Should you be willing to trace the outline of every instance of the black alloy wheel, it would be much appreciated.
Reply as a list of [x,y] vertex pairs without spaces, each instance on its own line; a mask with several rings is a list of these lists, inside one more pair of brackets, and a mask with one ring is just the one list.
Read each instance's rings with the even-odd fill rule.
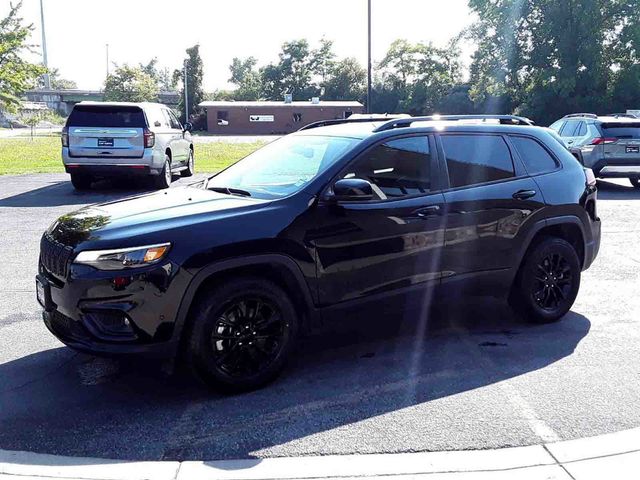
[[542,308],[546,310],[553,311],[560,307],[563,301],[570,295],[572,279],[571,268],[566,259],[559,253],[551,253],[539,261],[536,266],[537,270],[535,277],[537,284],[533,293],[534,301]]
[[509,304],[527,320],[534,323],[547,323],[556,321],[563,317],[571,308],[577,296],[580,284],[581,270],[580,260],[573,246],[564,239],[552,237],[544,237],[537,240],[527,251],[509,296]]
[[282,370],[295,345],[298,329],[298,318],[294,307],[287,293],[281,287],[266,279],[247,277],[241,277],[227,281],[203,295],[193,313],[187,339],[186,358],[196,375],[207,384],[222,391],[233,392],[252,390],[272,381]]
[[242,297],[232,302],[217,319],[211,337],[211,347],[216,367],[231,377],[253,376],[260,373],[269,367],[278,356],[286,342],[288,327],[279,308],[266,298],[254,297]]

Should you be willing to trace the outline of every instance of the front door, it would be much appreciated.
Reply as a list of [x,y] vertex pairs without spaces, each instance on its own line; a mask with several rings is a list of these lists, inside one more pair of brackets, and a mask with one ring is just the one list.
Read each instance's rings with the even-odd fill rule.
[[410,293],[418,293],[440,281],[440,253],[444,237],[443,216],[444,198],[434,185],[435,158],[431,154],[434,145],[433,139],[426,136],[410,136],[381,143],[369,149],[347,167],[338,178],[361,178],[372,183],[375,199],[366,201],[321,202],[315,212],[314,226],[307,233],[307,240],[316,250],[318,270],[319,299],[321,304],[334,304],[351,300],[382,298],[394,293],[402,297]]

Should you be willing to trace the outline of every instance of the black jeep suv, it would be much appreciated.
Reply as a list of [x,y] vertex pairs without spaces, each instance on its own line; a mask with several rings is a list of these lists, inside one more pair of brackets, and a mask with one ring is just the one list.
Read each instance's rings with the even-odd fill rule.
[[346,319],[348,308],[370,306],[382,315],[386,307],[418,307],[424,312],[433,298],[444,298],[445,293],[492,295],[505,298],[530,322],[555,322],[570,309],[578,292],[581,271],[589,267],[599,250],[600,222],[597,216],[595,178],[550,133],[517,116],[366,118],[313,124],[268,145],[203,182],[85,208],[59,218],[42,237],[37,292],[48,329],[71,348],[97,354],[146,354],[184,358],[203,379],[223,389],[252,389],[274,378],[284,365],[298,336],[331,317]]

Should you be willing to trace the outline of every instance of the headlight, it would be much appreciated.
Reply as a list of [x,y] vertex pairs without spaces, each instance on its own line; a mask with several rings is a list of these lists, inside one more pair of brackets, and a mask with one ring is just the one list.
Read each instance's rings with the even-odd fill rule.
[[79,252],[74,261],[74,263],[90,265],[98,269],[105,270],[119,270],[144,266],[156,263],[163,259],[167,254],[170,247],[170,243],[160,244],[138,247],[109,250],[92,250]]

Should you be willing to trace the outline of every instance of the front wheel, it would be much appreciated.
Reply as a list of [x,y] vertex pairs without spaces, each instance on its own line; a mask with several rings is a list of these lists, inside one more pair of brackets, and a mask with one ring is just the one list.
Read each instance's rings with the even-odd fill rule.
[[187,163],[187,168],[181,171],[181,176],[184,177],[190,177],[194,174],[195,170],[194,165],[194,153],[193,149],[189,149],[189,157]]
[[547,323],[557,321],[567,313],[573,304],[578,293],[581,275],[581,268],[579,259],[573,246],[563,239],[548,237],[537,243],[534,247],[529,249],[518,274],[509,299],[511,306],[528,320],[534,323]]
[[632,186],[638,189],[640,189],[640,177],[630,177],[629,180]]
[[188,334],[187,360],[198,377],[211,386],[223,391],[236,392],[255,389],[275,379],[282,370],[294,346],[298,330],[298,320],[295,309],[286,292],[269,280],[247,277],[230,281],[214,289],[202,299],[195,311],[192,325]]

